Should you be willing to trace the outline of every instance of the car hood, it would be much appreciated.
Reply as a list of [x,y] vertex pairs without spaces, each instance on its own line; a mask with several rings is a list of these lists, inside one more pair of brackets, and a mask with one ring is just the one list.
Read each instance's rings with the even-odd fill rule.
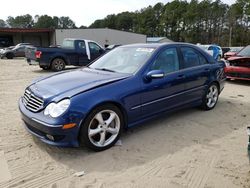
[[228,58],[229,61],[233,61],[242,60],[240,61],[249,60],[250,58],[250,57],[240,56],[235,56]]
[[230,56],[234,56],[238,53],[236,52],[226,52],[225,55],[228,56],[226,55]]
[[54,98],[59,97],[59,98],[71,97],[80,93],[86,91],[108,84],[127,78],[132,75],[116,73],[86,68],[81,68],[83,69],[79,69],[72,71],[68,71],[59,73],[43,78],[41,78],[35,81],[29,86],[29,90],[37,96],[45,100],[50,98]]
[[235,66],[246,67],[250,68],[250,57],[236,56],[228,58],[228,61],[231,66]]

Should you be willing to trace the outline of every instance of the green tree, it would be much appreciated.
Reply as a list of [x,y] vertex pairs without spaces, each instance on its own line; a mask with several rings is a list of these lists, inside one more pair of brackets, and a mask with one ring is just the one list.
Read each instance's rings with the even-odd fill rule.
[[34,25],[35,28],[58,28],[58,20],[60,20],[56,17],[52,18],[51,16],[45,15],[41,15],[43,16],[39,16],[37,17],[37,21]]
[[[68,17],[60,17],[58,21],[59,21],[59,28],[65,29],[76,28],[74,21],[73,21]],[[55,17],[54,18],[55,20]]]
[[6,21],[9,26],[13,28],[29,28],[33,27],[34,21],[31,15],[27,14],[25,15],[24,15],[13,17],[9,16]]
[[158,3],[154,6],[150,6],[134,12],[125,12],[115,15],[109,15],[103,19],[95,21],[90,27],[102,28],[106,27],[146,34],[148,36],[165,36],[175,41],[182,41],[194,43],[216,43],[223,46],[228,46],[231,38],[231,45],[243,46],[250,43],[250,0],[238,0],[230,6],[221,2],[221,0],[193,0],[189,1],[183,0],[175,0],[166,4]]
[[102,28],[107,27],[105,22],[103,21],[105,20],[100,20],[102,19],[98,20],[95,20],[94,23],[93,23],[88,27],[91,28]]
[[7,26],[4,20],[0,19],[0,28],[3,28]]

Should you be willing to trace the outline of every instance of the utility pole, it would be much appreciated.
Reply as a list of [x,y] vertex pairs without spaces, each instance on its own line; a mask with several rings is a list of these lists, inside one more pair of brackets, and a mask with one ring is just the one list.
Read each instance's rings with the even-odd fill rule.
[[232,33],[232,27],[230,27],[229,32],[229,47],[231,47]]

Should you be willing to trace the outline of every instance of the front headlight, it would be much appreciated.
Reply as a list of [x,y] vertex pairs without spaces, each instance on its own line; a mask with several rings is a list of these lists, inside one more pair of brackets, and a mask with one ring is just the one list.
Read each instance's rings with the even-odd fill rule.
[[44,115],[49,115],[54,118],[58,117],[64,113],[68,108],[70,104],[70,99],[65,99],[57,103],[55,103],[53,102],[48,105],[45,109],[44,111]]
[[225,63],[226,66],[230,66],[230,64],[228,60],[226,60]]

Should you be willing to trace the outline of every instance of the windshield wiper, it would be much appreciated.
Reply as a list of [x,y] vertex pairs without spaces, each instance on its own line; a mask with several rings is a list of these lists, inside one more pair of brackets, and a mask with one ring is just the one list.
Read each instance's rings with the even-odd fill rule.
[[101,70],[110,72],[114,72],[116,71],[105,68],[94,68],[97,70]]

